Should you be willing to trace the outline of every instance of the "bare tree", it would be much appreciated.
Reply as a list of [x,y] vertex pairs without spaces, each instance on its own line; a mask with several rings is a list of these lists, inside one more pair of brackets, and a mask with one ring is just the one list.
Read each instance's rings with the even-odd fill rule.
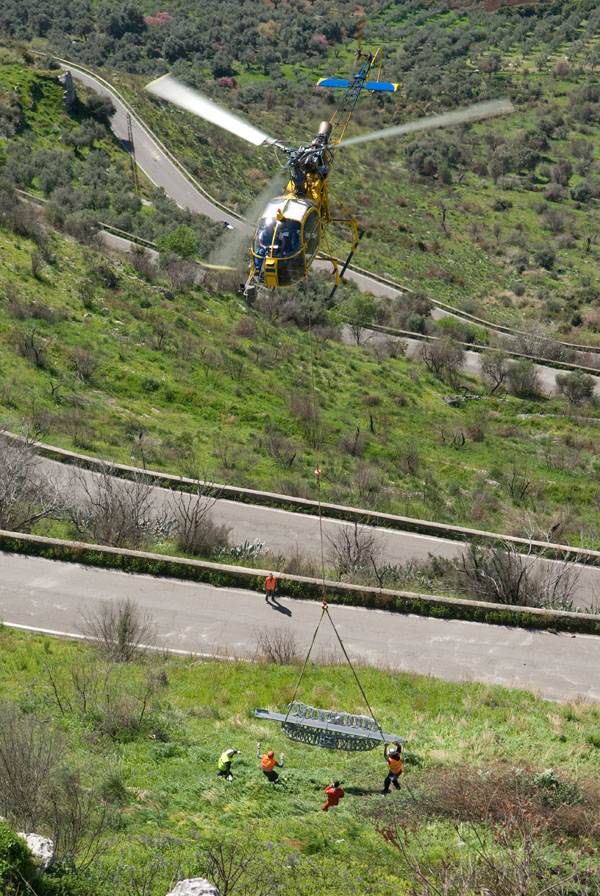
[[210,494],[210,486],[202,486],[198,482],[196,494],[182,493],[172,493],[170,501],[170,511],[173,520],[172,529],[178,549],[186,553],[209,556],[221,549],[226,549],[230,546],[229,527],[215,523],[210,514],[217,498]]
[[2,456],[0,467],[0,528],[13,531],[28,532],[38,520],[48,517],[59,517],[65,511],[66,503],[63,490],[61,491],[56,483],[45,475],[39,459],[36,455],[33,442],[27,437],[21,440],[10,437],[8,433],[0,431],[0,449]]
[[75,867],[78,873],[88,868],[103,851],[105,846],[103,838],[116,814],[100,797],[96,789],[84,785],[79,769],[62,767],[54,778],[48,795],[47,806],[47,814],[52,834],[56,859]]
[[494,394],[506,380],[509,372],[509,360],[506,353],[499,351],[489,351],[481,354],[480,359],[480,365],[483,376],[490,381],[491,387],[490,394]]
[[80,870],[88,866],[99,852],[101,836],[105,833],[109,820],[109,812],[94,789],[83,785],[79,770],[72,768],[67,769],[62,763],[66,745],[64,737],[45,721],[31,714],[23,715],[14,704],[5,703],[1,708],[2,722],[0,729],[0,806],[3,812],[16,827],[29,832],[41,826],[49,829],[54,845],[54,859],[68,862]]
[[103,601],[83,610],[80,629],[84,635],[94,641],[99,647],[103,655],[112,662],[129,662],[139,653],[150,647],[155,646],[157,637],[157,626],[152,616],[130,598],[119,600]]
[[454,386],[458,385],[460,372],[464,357],[464,350],[450,339],[423,342],[419,349],[419,356],[426,366],[438,379],[443,380]]
[[580,572],[576,565],[567,560],[557,563],[545,563],[542,557],[519,553],[513,544],[501,542],[494,545],[485,547],[472,544],[455,563],[459,586],[476,599],[501,604],[564,609],[571,609]]
[[157,509],[153,496],[154,483],[142,474],[135,475],[131,480],[114,476],[109,465],[103,465],[99,473],[92,474],[80,469],[75,472],[75,487],[81,498],[70,512],[70,517],[79,532],[84,535],[89,535],[101,544],[118,547],[127,546],[137,548],[147,543],[157,534],[169,529],[169,520],[164,510]]
[[273,885],[270,873],[262,858],[260,847],[244,847],[237,843],[222,841],[217,845],[206,850],[205,855],[207,877],[217,888],[221,896],[267,896],[279,889]]
[[259,630],[256,635],[256,641],[257,653],[265,662],[280,665],[295,665],[299,659],[299,648],[294,633],[291,629],[283,627],[277,627],[272,629]]
[[296,444],[290,439],[282,433],[274,429],[270,429],[267,433],[264,440],[264,446],[267,452],[279,466],[285,469],[290,469],[292,466],[296,457],[298,449]]
[[37,823],[43,818],[52,774],[60,763],[65,747],[64,740],[50,727],[31,714],[23,715],[14,704],[6,702],[1,708],[2,722],[0,726],[0,804],[2,812],[13,823],[25,831],[32,831]]
[[40,369],[46,369],[48,366],[48,339],[40,336],[37,331],[35,325],[23,330],[19,330],[14,333],[14,339],[17,350],[22,357],[29,361],[36,367]]
[[328,555],[328,560],[332,563],[339,578],[343,576],[378,566],[381,551],[377,534],[373,528],[361,525],[356,522],[352,524],[341,524],[336,527],[332,534],[327,533],[326,538],[329,546]]

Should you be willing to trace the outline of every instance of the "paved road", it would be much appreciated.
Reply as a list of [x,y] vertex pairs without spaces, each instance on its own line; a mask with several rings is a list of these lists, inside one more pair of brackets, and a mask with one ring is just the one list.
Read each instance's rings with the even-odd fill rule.
[[[165,191],[179,206],[205,215],[213,219],[235,224],[236,219],[216,206],[200,191],[195,188],[165,153],[135,117],[131,114],[130,118],[136,162],[154,185],[163,187]],[[128,123],[128,110],[118,96],[107,86],[92,76],[72,68],[65,64],[62,68],[69,68],[74,79],[102,95],[110,97],[117,111],[111,120],[111,127],[117,138],[127,146],[129,142]]]
[[[266,628],[292,628],[301,654],[307,650],[321,613],[319,603],[282,598],[278,609],[266,604],[261,594],[83,567],[79,565],[3,554],[0,558],[0,614],[4,622],[56,633],[77,633],[82,610],[100,600],[130,597],[150,612],[158,624],[161,646],[189,653],[248,658],[255,654],[257,633]],[[452,681],[476,681],[526,689],[553,700],[583,698],[600,701],[600,639],[582,635],[553,634],[449,620],[438,620],[355,608],[331,606],[331,614],[352,660],[390,669],[430,675]],[[325,619],[313,648],[313,657],[322,661],[334,655],[336,639]]]
[[[420,340],[402,336],[394,336],[367,329],[361,334],[361,344],[372,345],[379,343],[384,343],[391,339],[397,339],[406,345],[406,356],[410,358],[418,357],[424,342]],[[534,364],[539,376],[541,392],[547,395],[557,394],[556,375],[565,374],[565,370],[538,364]],[[481,352],[466,350],[464,354],[462,372],[482,377],[481,365]],[[347,344],[357,344],[349,326],[344,326],[342,333],[343,341]],[[595,395],[600,396],[600,375],[590,374],[595,382],[594,389]],[[359,288],[372,290],[366,285]],[[388,291],[392,288],[385,287]],[[384,287],[383,283],[378,285]]]
[[[215,522],[229,527],[232,544],[260,541],[272,554],[288,557],[296,555],[310,561],[320,569],[322,527],[325,561],[330,561],[334,544],[339,544],[341,530],[353,528],[353,523],[324,518],[320,526],[318,516],[222,499],[217,499],[210,512]],[[376,538],[372,549],[375,562],[401,566],[410,561],[428,560],[429,555],[449,559],[459,557],[467,547],[466,542],[378,527],[370,527]],[[573,580],[572,596],[576,605],[586,609],[600,600],[600,568],[571,564]],[[40,457],[40,462],[50,478],[59,483],[64,492],[84,497],[78,478],[83,475],[91,482],[96,474],[89,471],[79,471],[75,477],[73,467]],[[542,559],[533,554],[527,562],[540,566],[546,576],[552,576],[565,567],[562,562]],[[161,488],[155,488],[156,507],[166,508],[178,497],[178,493]]]

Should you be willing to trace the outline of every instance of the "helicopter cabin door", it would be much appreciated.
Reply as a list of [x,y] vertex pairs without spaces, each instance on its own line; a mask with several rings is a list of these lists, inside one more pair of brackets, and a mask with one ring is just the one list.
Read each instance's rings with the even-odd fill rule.
[[252,248],[253,259],[255,270],[258,275],[262,273],[265,285],[271,287],[283,287],[291,285],[303,279],[311,264],[320,246],[321,232],[319,210],[315,203],[308,200],[285,196],[271,200],[258,221]]

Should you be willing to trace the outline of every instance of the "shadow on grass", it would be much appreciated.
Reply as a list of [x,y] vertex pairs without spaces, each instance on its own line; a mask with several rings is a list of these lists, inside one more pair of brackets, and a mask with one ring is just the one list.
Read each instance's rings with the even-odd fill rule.
[[381,787],[376,787],[344,786],[344,790],[347,795],[358,796],[367,796],[379,793],[381,793]]

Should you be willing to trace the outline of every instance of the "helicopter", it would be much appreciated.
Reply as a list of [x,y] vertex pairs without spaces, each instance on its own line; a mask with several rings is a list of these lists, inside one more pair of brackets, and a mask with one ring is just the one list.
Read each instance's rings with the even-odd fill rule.
[[[332,264],[335,282],[330,296],[331,300],[363,236],[354,217],[329,186],[328,179],[337,151],[340,147],[463,122],[469,122],[510,112],[513,107],[509,100],[494,100],[372,132],[349,139],[344,139],[353,111],[362,93],[395,93],[399,84],[381,81],[382,56],[380,47],[373,53],[362,53],[359,45],[353,72],[349,79],[323,78],[316,83],[318,87],[339,88],[345,92],[330,120],[321,122],[317,133],[310,143],[294,148],[265,133],[168,74],[149,83],[145,88],[154,95],[177,105],[233,133],[256,146],[270,145],[286,154],[287,185],[283,194],[269,198],[258,217],[249,249],[252,263],[242,292],[250,304],[254,300],[258,287],[288,287],[304,279],[317,257],[326,259]],[[343,265],[332,254],[327,235],[327,226],[333,223],[346,225],[350,234],[350,251]],[[335,210],[330,200],[330,193],[336,201]]]

